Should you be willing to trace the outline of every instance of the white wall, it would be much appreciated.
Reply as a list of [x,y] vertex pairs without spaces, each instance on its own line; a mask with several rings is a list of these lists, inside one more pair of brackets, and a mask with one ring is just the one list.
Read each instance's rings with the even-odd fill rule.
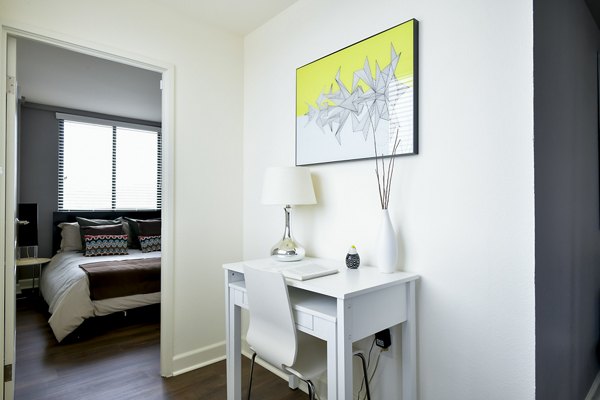
[[76,42],[90,43],[127,54],[138,54],[145,59],[155,59],[175,65],[175,130],[173,139],[175,143],[174,222],[174,344],[174,367],[177,371],[224,355],[224,304],[222,263],[241,258],[241,234],[240,230],[242,185],[241,163],[242,99],[242,41],[240,37],[203,26],[184,14],[175,13],[166,6],[155,6],[142,0],[122,1],[111,0],[91,3],[73,0],[43,1],[0,0],[0,14],[3,23],[33,28],[71,38]]
[[[420,154],[398,159],[390,209],[398,234],[403,269],[419,273],[423,277],[418,287],[418,335],[419,391],[421,399],[531,399],[535,398],[534,253],[532,2],[520,0],[495,1],[428,1],[414,0],[334,1],[302,0],[245,38],[244,92],[244,258],[264,257],[283,231],[282,209],[260,204],[263,171],[269,165],[294,165],[295,68],[409,19],[419,19],[420,84],[419,117]],[[365,264],[372,263],[379,220],[377,191],[372,160],[312,166],[319,205],[295,209],[292,231],[312,256],[342,259],[351,244],[356,244]],[[391,352],[383,354],[373,391],[377,399],[398,399],[399,388],[399,336],[395,330]]]

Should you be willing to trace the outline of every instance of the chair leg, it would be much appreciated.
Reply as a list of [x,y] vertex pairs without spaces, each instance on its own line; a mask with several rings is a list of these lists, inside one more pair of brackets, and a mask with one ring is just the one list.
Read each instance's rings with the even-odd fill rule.
[[257,355],[256,353],[253,353],[253,355],[251,359],[250,379],[249,381],[248,394],[247,399],[250,400],[252,383],[253,376],[253,372],[255,361],[255,359]]
[[364,354],[360,353],[354,354],[359,357],[361,360],[362,367],[364,376],[367,398],[369,400],[371,399],[368,378],[368,374],[366,364],[366,360],[364,356]]
[[306,381],[308,388],[309,400],[315,400],[316,397],[316,393],[314,385],[312,381],[308,380]]

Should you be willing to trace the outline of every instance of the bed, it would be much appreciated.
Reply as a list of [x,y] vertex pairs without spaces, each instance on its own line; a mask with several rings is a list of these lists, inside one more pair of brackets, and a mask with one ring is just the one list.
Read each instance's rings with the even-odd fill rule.
[[[53,249],[57,252],[48,265],[43,268],[40,284],[41,293],[48,305],[50,314],[49,323],[57,340],[60,342],[73,332],[87,319],[158,303],[160,302],[160,251],[143,252],[138,249],[127,248],[127,254],[115,255],[85,256],[83,251],[66,248],[61,251],[61,229],[58,224],[75,222],[77,217],[92,219],[114,220],[118,217],[125,217],[137,220],[155,220],[160,217],[160,211],[134,211],[130,212],[55,212],[53,216]],[[142,279],[154,280],[136,294],[119,295],[119,290],[109,293],[117,293],[115,297],[98,296],[97,286],[90,291],[90,279],[95,279],[90,273],[95,266],[111,266],[111,278],[118,282],[132,278],[129,277],[122,278],[127,270],[126,266],[136,263],[158,263],[158,275],[155,266],[151,277]]]

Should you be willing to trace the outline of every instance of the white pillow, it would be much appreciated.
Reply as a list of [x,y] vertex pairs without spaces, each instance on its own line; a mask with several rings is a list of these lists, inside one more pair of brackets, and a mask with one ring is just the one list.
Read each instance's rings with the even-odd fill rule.
[[58,225],[59,228],[61,228],[61,238],[62,236],[59,252],[70,251],[78,251],[82,250],[82,246],[80,232],[79,224],[75,222],[70,223],[64,222]]

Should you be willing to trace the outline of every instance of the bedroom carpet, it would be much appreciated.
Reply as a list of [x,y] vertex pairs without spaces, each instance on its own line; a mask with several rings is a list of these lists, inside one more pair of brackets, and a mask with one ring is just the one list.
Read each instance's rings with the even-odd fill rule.
[[[15,400],[43,399],[48,400],[58,400],[185,399],[221,400],[226,398],[225,367],[224,361],[168,379],[159,376],[159,320],[156,310],[149,309],[136,313],[128,313],[127,319],[121,315],[93,324],[77,338],[70,338],[69,343],[57,344],[47,323],[45,303],[37,299],[19,299],[17,303],[17,332],[16,349]],[[294,391],[289,389],[286,382],[258,365],[254,377],[253,398],[265,400],[285,400],[306,399],[307,395],[299,390]],[[244,387],[246,386],[249,363],[244,357]]]

